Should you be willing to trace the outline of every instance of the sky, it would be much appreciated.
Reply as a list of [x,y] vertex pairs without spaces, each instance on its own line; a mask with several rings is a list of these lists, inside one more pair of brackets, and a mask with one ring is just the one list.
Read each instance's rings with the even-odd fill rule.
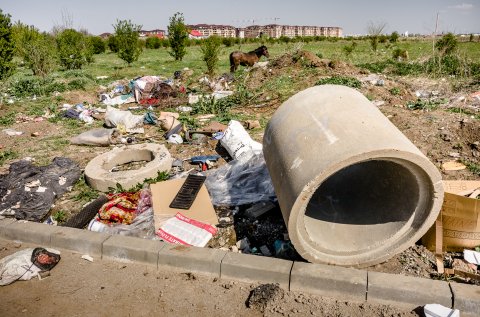
[[85,29],[95,35],[107,32],[113,33],[113,25],[117,20],[131,20],[134,24],[142,25],[144,30],[161,29],[166,30],[170,18],[176,12],[183,13],[186,24],[225,24],[240,27],[255,24],[274,24],[325,26],[334,26],[343,28],[344,35],[353,35],[366,34],[369,22],[375,25],[387,24],[383,32],[389,34],[394,31],[403,33],[407,31],[411,34],[432,34],[435,29],[437,13],[438,17],[437,33],[447,32],[460,33],[480,33],[480,0],[348,0],[292,0],[288,1],[274,0],[206,0],[202,1],[182,0],[146,0],[142,1],[120,0],[0,0],[0,9],[9,14],[13,22],[20,21],[29,25],[33,25],[42,31],[51,31],[54,26],[68,26],[77,29]]

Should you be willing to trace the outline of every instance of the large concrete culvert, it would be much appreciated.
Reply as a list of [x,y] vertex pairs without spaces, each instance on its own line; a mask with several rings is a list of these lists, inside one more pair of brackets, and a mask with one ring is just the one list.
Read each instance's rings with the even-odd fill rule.
[[263,142],[265,158],[287,227],[293,244],[302,257],[312,262],[362,267],[382,262],[412,245],[429,229],[436,219],[443,201],[443,187],[440,174],[434,165],[374,106],[358,91],[344,86],[324,85],[307,89],[293,96],[278,109],[267,126]]

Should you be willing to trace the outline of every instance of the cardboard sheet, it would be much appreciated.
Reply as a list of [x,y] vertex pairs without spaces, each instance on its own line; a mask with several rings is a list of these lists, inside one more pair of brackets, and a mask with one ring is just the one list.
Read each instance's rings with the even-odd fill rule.
[[[480,181],[444,181],[445,193],[443,205],[437,220],[442,220],[443,234],[443,251],[461,251],[464,249],[471,249],[480,244],[480,199],[466,197],[456,194],[457,193],[468,195],[468,191],[473,192],[476,188],[480,187]],[[429,249],[435,251],[435,226],[433,226],[422,239],[422,243]]]
[[179,212],[185,216],[192,219],[212,225],[218,224],[218,218],[216,214],[206,187],[203,184],[197,196],[190,209],[187,210],[170,208],[169,206],[186,179],[175,179],[149,185],[152,193],[152,202],[154,211],[155,229],[158,230],[161,224],[169,218],[174,217]]

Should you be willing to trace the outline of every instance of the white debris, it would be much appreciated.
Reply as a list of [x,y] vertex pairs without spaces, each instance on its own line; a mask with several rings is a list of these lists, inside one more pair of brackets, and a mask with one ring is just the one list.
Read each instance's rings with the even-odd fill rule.
[[449,308],[443,306],[439,304],[428,304],[424,306],[424,312],[426,317],[460,317],[460,313],[458,309],[453,310]]
[[463,251],[464,255],[464,259],[468,262],[473,264],[480,265],[480,252],[472,251],[474,250],[468,250],[466,249]]
[[93,257],[92,257],[89,255],[82,255],[81,258],[90,262],[93,262]]

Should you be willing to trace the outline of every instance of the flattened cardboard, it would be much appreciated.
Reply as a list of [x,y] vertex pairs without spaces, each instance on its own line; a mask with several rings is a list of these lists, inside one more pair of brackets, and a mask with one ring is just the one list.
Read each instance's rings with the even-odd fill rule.
[[[480,186],[480,181],[444,181],[445,194],[443,206],[437,219],[442,221],[443,233],[443,251],[461,251],[464,249],[472,249],[480,244],[480,200],[466,197],[456,194],[461,193],[471,192]],[[435,251],[435,225],[422,237],[422,243],[429,249]]]
[[152,201],[154,213],[155,225],[155,229],[158,230],[162,222],[174,216],[179,212],[185,216],[195,220],[203,222],[212,225],[218,224],[218,219],[208,193],[206,186],[202,185],[198,194],[190,209],[187,210],[171,208],[169,206],[186,179],[175,179],[149,185],[152,193]]

